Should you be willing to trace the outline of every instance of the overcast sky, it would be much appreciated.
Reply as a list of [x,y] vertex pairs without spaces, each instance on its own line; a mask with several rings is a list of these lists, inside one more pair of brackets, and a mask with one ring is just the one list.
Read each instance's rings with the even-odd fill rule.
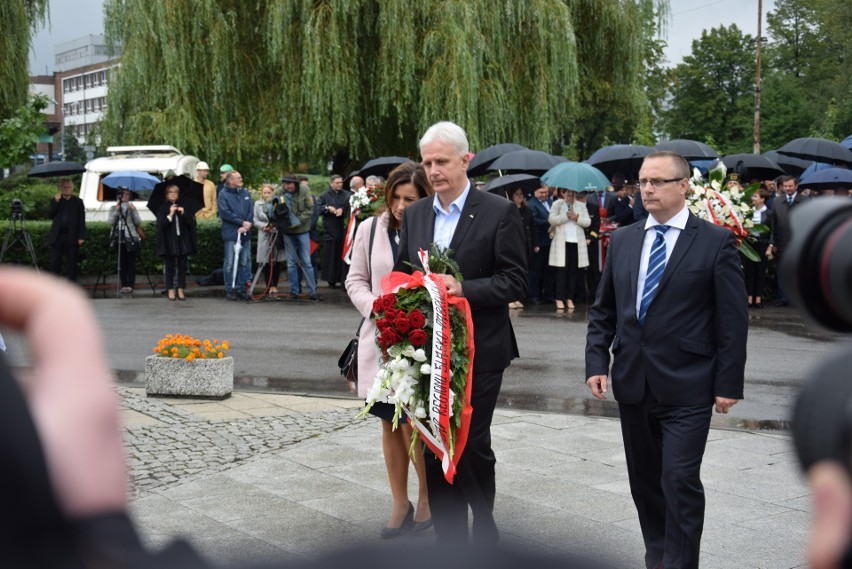
[[[670,64],[676,64],[691,52],[692,41],[700,37],[702,30],[735,23],[746,33],[757,36],[757,0],[670,0],[672,16],[665,39],[669,45],[665,52]],[[89,34],[103,34],[103,0],[50,0],[51,24],[38,32],[34,38],[29,68],[33,74],[49,74],[53,72],[55,45]],[[774,8],[775,0],[763,0],[764,23],[763,36],[766,36],[765,14]]]

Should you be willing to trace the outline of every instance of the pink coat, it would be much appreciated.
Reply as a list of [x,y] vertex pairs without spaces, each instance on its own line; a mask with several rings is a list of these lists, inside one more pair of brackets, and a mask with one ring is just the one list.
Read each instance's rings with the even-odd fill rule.
[[[388,236],[389,213],[385,212],[381,216],[368,219],[361,223],[356,232],[352,253],[351,263],[345,285],[351,301],[360,314],[366,318],[359,335],[358,359],[358,396],[365,398],[378,372],[379,352],[375,342],[376,328],[372,313],[373,301],[382,294],[380,284],[381,278],[392,270],[394,263],[393,254]],[[372,278],[369,277],[370,271],[368,260],[369,252],[370,230],[373,223],[378,223],[375,233],[372,252]]]

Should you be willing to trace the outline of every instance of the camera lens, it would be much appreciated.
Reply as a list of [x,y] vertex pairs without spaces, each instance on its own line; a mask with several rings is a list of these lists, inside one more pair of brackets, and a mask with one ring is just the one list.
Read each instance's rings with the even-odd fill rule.
[[819,323],[831,329],[843,332],[852,331],[852,238],[852,203],[846,198],[820,197],[808,201],[791,211],[792,238],[779,266],[779,277],[784,291],[797,306],[801,307]]

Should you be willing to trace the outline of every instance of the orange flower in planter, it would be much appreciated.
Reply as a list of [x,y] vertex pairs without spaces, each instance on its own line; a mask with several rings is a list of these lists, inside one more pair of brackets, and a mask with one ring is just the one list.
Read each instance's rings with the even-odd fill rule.
[[213,343],[208,339],[197,339],[189,335],[179,334],[166,334],[157,344],[153,349],[153,353],[162,357],[167,357],[185,359],[189,361],[199,358],[203,359],[214,358],[221,358],[225,357],[224,352],[228,350],[229,346],[228,341],[221,342],[219,339],[214,339]]

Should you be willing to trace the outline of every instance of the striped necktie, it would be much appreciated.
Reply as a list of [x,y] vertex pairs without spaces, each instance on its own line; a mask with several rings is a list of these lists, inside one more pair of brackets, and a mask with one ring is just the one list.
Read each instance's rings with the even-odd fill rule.
[[649,307],[655,295],[666,265],[666,252],[665,233],[671,227],[666,225],[655,225],[656,236],[651,248],[648,265],[647,274],[645,281],[638,315],[638,319],[641,325],[644,325],[645,318]]

